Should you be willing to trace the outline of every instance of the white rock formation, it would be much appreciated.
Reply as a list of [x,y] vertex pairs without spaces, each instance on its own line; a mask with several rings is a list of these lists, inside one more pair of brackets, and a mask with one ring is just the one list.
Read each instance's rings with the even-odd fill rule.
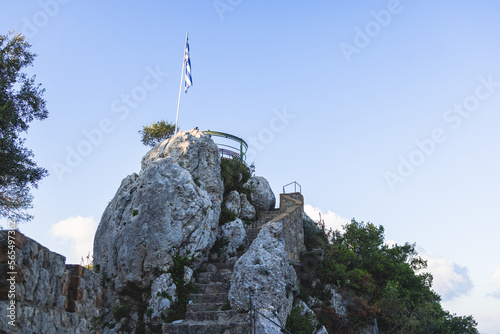
[[225,199],[225,203],[224,204],[226,208],[234,212],[238,217],[240,214],[241,209],[241,205],[240,194],[235,190],[234,190],[229,193]]
[[165,141],[154,148],[142,159],[142,171],[138,174],[133,174],[125,178],[104,213],[95,236],[94,247],[94,262],[105,275],[107,280],[112,282],[117,292],[127,294],[126,289],[143,289],[156,277],[155,272],[167,272],[171,265],[174,252],[179,251],[184,255],[189,255],[194,261],[191,267],[195,268],[204,258],[216,240],[223,190],[223,185],[220,173],[220,159],[217,147],[208,135],[200,131],[193,130],[180,132],[173,138]]
[[274,194],[270,186],[268,181],[263,177],[259,176],[254,176],[249,179],[244,185],[244,187],[250,190],[250,197],[255,206],[259,209],[265,211],[269,210],[274,209],[276,203],[276,199]]
[[240,194],[240,212],[239,217],[242,219],[253,221],[256,217],[256,211],[254,207],[247,198],[247,194]]
[[246,233],[242,220],[238,218],[235,220],[227,223],[222,226],[221,229],[222,234],[229,242],[226,249],[228,255],[232,256],[236,254],[238,247],[245,245]]
[[166,316],[172,304],[177,300],[176,285],[174,284],[170,273],[166,273],[161,275],[153,281],[151,288],[151,297],[148,302],[148,309],[152,310],[151,319],[154,323]]
[[[247,312],[250,308],[250,294],[253,294],[252,303],[258,310],[284,326],[286,319],[292,308],[293,298],[292,291],[297,288],[297,279],[296,274],[292,266],[288,264],[281,222],[273,222],[265,225],[246,253],[236,262],[231,279],[231,285],[229,293],[229,301],[233,309]],[[261,333],[279,333],[279,328],[274,332],[272,328],[277,327],[261,316],[256,318],[262,327]]]

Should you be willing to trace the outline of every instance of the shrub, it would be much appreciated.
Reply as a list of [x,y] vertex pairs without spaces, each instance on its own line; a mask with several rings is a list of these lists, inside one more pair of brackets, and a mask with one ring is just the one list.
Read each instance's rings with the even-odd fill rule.
[[219,226],[221,226],[227,223],[228,222],[234,221],[237,217],[237,213],[229,209],[224,206],[222,206],[221,211],[219,218]]
[[[186,309],[189,299],[189,295],[198,291],[191,282],[185,282],[184,277],[185,271],[184,267],[189,265],[191,262],[191,258],[188,256],[182,256],[178,250],[173,257],[173,264],[169,271],[171,275],[172,279],[176,286],[177,297],[177,301],[172,305],[171,310],[166,320],[167,322],[171,322],[176,320],[180,320],[185,318]],[[168,296],[165,292],[165,297],[168,298]]]
[[315,328],[313,321],[313,315],[309,313],[304,312],[302,315],[302,307],[297,307],[297,306],[292,309],[287,319],[286,326],[287,330],[294,334],[310,334],[314,332]]
[[115,319],[115,320],[120,321],[120,319],[125,318],[123,317],[128,317],[131,309],[133,305],[131,304],[133,303],[126,303],[128,304],[119,305],[114,308],[113,308],[112,312]]
[[162,120],[147,126],[144,126],[142,130],[139,131],[142,137],[141,140],[142,143],[147,146],[153,147],[157,144],[169,138],[174,134],[175,130],[175,125],[164,120]]
[[246,183],[251,176],[252,172],[251,168],[249,167],[243,162],[236,158],[221,158],[221,174],[223,179],[224,185],[224,196],[235,190],[241,193],[249,193],[245,188],[243,188],[243,184]]
[[229,241],[227,238],[223,237],[217,237],[216,241],[215,242],[210,251],[211,254],[217,254],[219,259],[221,258],[229,243]]

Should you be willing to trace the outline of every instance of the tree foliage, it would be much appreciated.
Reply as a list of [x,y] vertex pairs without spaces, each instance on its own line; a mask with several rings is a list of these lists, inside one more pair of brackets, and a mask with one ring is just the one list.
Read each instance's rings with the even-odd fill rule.
[[143,127],[139,132],[142,136],[141,141],[144,145],[148,146],[153,147],[157,144],[160,143],[169,138],[172,137],[175,132],[175,125],[165,120],[159,121]]
[[[476,328],[477,324],[471,316],[459,317],[442,309],[439,296],[432,290],[432,276],[428,273],[416,273],[426,268],[426,262],[420,258],[415,250],[415,245],[409,244],[388,246],[384,240],[384,228],[370,223],[358,222],[354,220],[344,226],[342,231],[327,231],[323,222],[317,225],[308,220],[304,220],[304,237],[309,253],[314,248],[321,248],[323,255],[306,278],[301,280],[301,298],[313,296],[325,302],[317,312],[321,315],[329,314],[331,318],[319,317],[330,332],[349,333],[369,324],[376,318],[382,333],[478,333]],[[331,293],[328,288],[333,286],[342,294],[347,303],[348,323],[340,321],[334,309],[327,305]],[[330,320],[335,317],[335,321]]]
[[31,66],[36,55],[29,50],[31,46],[22,35],[9,33],[0,37],[0,217],[17,221],[27,221],[33,217],[24,211],[31,207],[32,199],[30,192],[31,188],[36,188],[39,181],[48,174],[46,169],[37,166],[34,160],[32,151],[24,147],[24,140],[20,135],[28,130],[30,122],[36,119],[41,120],[45,119],[48,115],[41,85],[35,83],[35,76],[29,78],[26,73],[22,72],[24,68]]
[[252,164],[250,167],[236,157],[230,158],[221,158],[221,174],[224,184],[224,196],[235,190],[241,193],[248,193],[248,190],[243,187],[243,186],[251,177],[255,167]]

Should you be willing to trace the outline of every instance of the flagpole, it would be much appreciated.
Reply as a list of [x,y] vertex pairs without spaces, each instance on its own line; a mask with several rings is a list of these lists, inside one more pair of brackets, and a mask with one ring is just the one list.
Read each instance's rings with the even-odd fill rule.
[[186,35],[186,40],[185,44],[183,60],[182,65],[181,75],[180,86],[179,92],[177,109],[176,118],[175,129],[174,136],[176,135],[177,131],[178,118],[180,106],[180,102],[182,89],[182,85],[184,76],[185,54],[185,49],[187,44],[188,32],[187,30]]

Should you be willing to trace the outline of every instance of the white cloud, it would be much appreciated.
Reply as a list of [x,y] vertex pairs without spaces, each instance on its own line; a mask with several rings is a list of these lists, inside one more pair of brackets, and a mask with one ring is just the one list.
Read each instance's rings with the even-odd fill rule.
[[305,213],[312,219],[318,222],[319,218],[319,214],[321,214],[321,217],[324,221],[327,228],[331,228],[334,230],[338,230],[343,231],[342,225],[345,225],[351,221],[329,210],[325,214],[321,209],[313,207],[312,205],[306,204],[304,208]]
[[496,285],[500,286],[500,268],[496,268],[492,278],[491,281]]
[[[500,286],[500,268],[496,268],[492,277],[491,280],[492,283],[497,286]],[[500,289],[498,289],[490,293],[487,295],[497,299],[500,299]]]
[[422,258],[427,261],[427,268],[421,271],[431,273],[433,277],[433,290],[437,292],[442,298],[443,301],[449,301],[455,298],[468,293],[472,289],[473,284],[469,276],[469,270],[465,267],[457,264],[449,260],[438,254],[430,252],[426,252],[423,248],[417,246],[417,251]]
[[51,232],[53,236],[61,238],[71,243],[72,256],[72,260],[77,259],[79,264],[81,257],[86,257],[90,252],[92,255],[94,235],[97,228],[97,222],[95,221],[93,216],[89,217],[74,216],[61,221],[51,226]]

